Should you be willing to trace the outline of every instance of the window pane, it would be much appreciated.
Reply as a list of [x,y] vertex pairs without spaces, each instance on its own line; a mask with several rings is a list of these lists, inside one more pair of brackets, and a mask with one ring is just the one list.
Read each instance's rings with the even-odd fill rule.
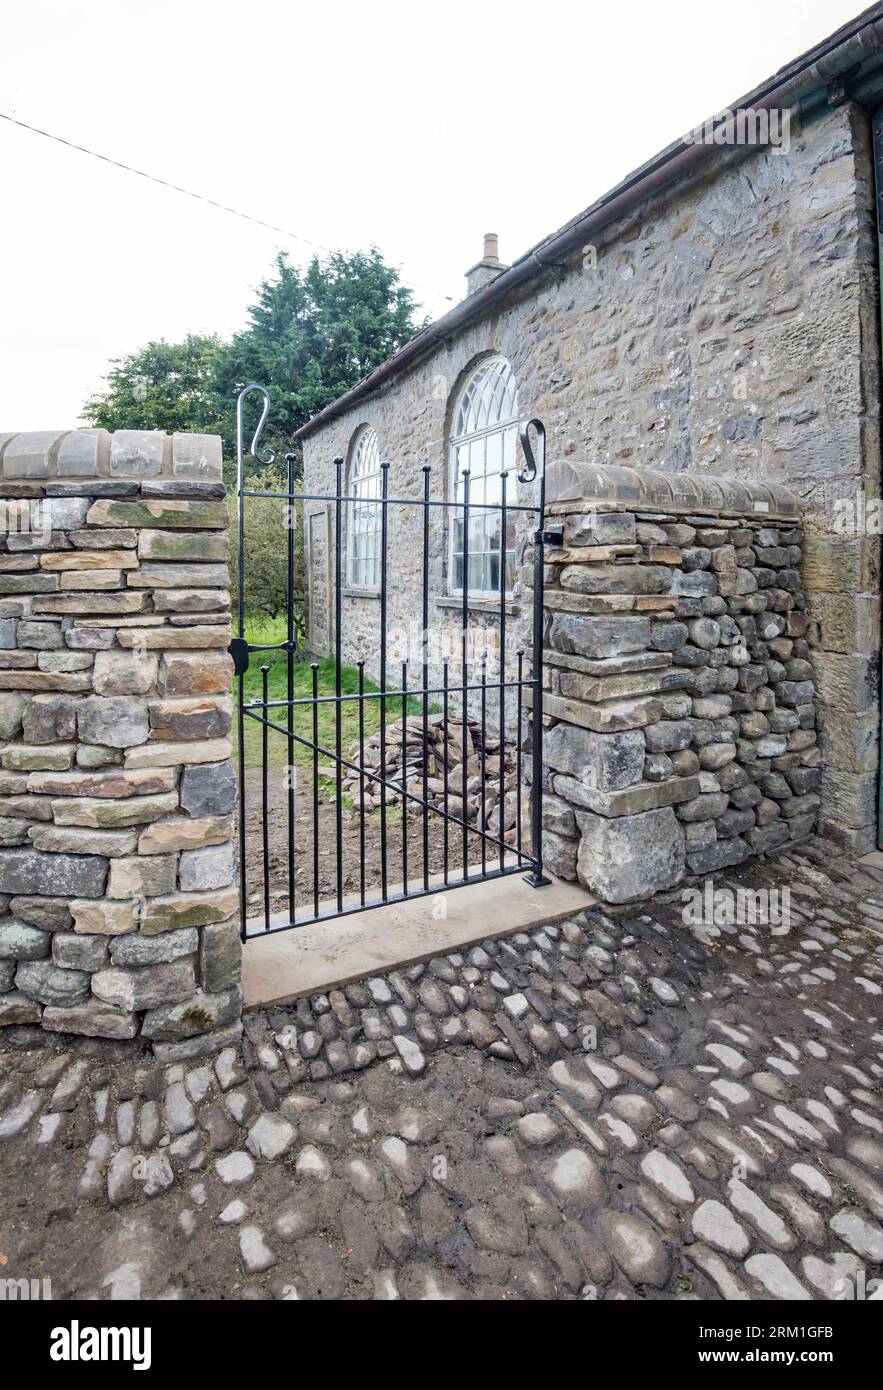
[[[482,360],[463,390],[454,417],[450,463],[452,474],[450,497],[462,503],[465,491],[461,475],[464,467],[470,470],[470,502],[474,508],[469,518],[469,592],[499,593],[500,577],[501,513],[488,510],[502,499],[501,469],[510,472],[516,467],[518,400],[515,378],[507,361],[499,356]],[[450,580],[453,589],[459,588],[462,582],[463,515],[451,517],[452,562]],[[507,549],[505,569],[507,588],[514,574],[514,557],[508,553],[515,536],[515,517],[507,515]],[[514,478],[507,494],[510,501],[515,502]]]
[[517,428],[513,426],[503,431],[503,467],[507,470],[511,470],[516,466],[517,450]]
[[485,546],[485,527],[484,514],[480,513],[478,515],[470,513],[469,536],[469,541],[470,549],[475,552],[482,550]]
[[464,493],[463,471],[470,467],[470,446],[466,444],[455,449],[454,472],[455,500],[462,500]]
[[380,456],[377,436],[372,429],[363,429],[356,440],[351,460],[349,482],[349,495],[354,499],[350,507],[348,538],[350,585],[355,588],[377,588],[379,572],[377,561],[381,521],[380,508],[369,500],[380,496]]
[[[499,503],[502,498],[502,485],[499,473],[495,473],[486,479],[485,492],[485,501],[490,504]],[[507,492],[507,500],[509,495]]]
[[486,437],[486,461],[485,472],[490,473],[499,473],[502,466],[503,452],[503,436],[501,432],[496,432]]
[[471,469],[473,478],[478,479],[483,478],[487,468],[486,459],[487,439],[483,437],[474,441],[471,448]]

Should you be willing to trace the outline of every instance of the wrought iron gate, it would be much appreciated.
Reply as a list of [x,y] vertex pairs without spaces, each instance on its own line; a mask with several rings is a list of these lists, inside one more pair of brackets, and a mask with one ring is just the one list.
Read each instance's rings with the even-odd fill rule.
[[[320,494],[296,490],[295,455],[285,455],[285,488],[270,491],[246,486],[243,407],[255,392],[263,404],[248,452],[263,468],[275,463],[275,454],[259,447],[270,404],[266,389],[253,384],[241,390],[236,404],[237,488],[237,635],[229,645],[236,672],[239,781],[239,841],[242,937],[282,930],[483,880],[521,873],[533,888],[547,884],[542,862],[542,670],[544,545],[562,545],[561,531],[543,531],[545,432],[540,420],[529,420],[518,428],[525,461],[517,480],[535,485],[536,501],[507,500],[507,474],[501,473],[499,502],[471,502],[469,471],[463,473],[460,500],[432,496],[432,468],[415,466],[416,495],[390,496],[388,462],[381,463],[378,495],[358,503],[380,509],[379,635],[374,658],[355,659],[355,689],[344,690],[344,530],[347,510],[356,504],[346,491],[343,458],[334,459],[334,491]],[[325,504],[334,518],[326,557],[333,593],[333,692],[320,687],[320,663],[305,658],[295,622],[296,534],[307,504]],[[279,503],[279,542],[287,557],[286,637],[274,643],[253,643],[246,638],[247,505],[258,498]],[[422,640],[419,661],[403,660],[392,673],[388,654],[390,581],[389,520],[392,513],[412,520],[422,562],[420,585]],[[499,591],[488,623],[496,633],[497,673],[489,680],[486,653],[477,663],[470,656],[470,515],[479,510],[500,515]],[[462,593],[455,598],[461,624],[459,662],[445,655],[434,675],[429,660],[432,526],[462,526]],[[507,591],[507,522],[516,517],[533,547],[532,623],[526,644],[513,652],[506,643],[513,596]],[[284,662],[260,666],[259,677],[250,667],[252,653],[280,652]],[[327,891],[322,887],[324,835],[335,845]],[[401,746],[400,777],[392,777],[387,758],[391,737]],[[422,750],[418,777],[408,779],[408,748]],[[345,749],[343,727],[348,711],[358,742]],[[459,769],[450,760],[459,720],[461,756]],[[271,675],[284,675],[284,694],[270,691]],[[285,774],[279,787],[280,762],[270,752],[281,741]],[[429,769],[440,745],[441,777],[432,779]],[[365,755],[373,740],[380,747],[377,769]],[[391,810],[402,805],[395,837],[390,835]],[[377,883],[366,866],[372,850],[377,850]],[[319,733],[329,710],[333,716],[331,737]],[[252,767],[245,749],[255,725]],[[345,813],[346,781],[355,818]],[[284,819],[284,835],[271,837],[271,811],[274,831]],[[299,765],[308,787],[304,796],[298,786]],[[471,736],[472,721],[478,748],[470,761]],[[366,672],[366,665],[379,673],[376,686]],[[312,883],[299,885],[298,874],[309,874]],[[377,728],[366,740],[366,723]],[[345,818],[354,834],[345,838]]]

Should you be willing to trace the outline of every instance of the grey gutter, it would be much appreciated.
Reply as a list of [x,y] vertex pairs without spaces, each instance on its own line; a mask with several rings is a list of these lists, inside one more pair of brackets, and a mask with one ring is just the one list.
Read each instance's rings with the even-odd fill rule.
[[[723,146],[687,143],[682,140],[671,145],[630,175],[564,227],[539,243],[485,287],[475,292],[419,333],[396,354],[301,426],[293,438],[300,441],[380,388],[388,380],[447,340],[451,335],[478,318],[520,286],[550,269],[560,269],[560,260],[580,248],[593,233],[630,212],[654,194],[705,166]],[[877,3],[727,109],[735,110],[801,107],[804,113],[824,100],[826,90],[838,77],[847,82],[859,65],[883,52],[883,3]]]

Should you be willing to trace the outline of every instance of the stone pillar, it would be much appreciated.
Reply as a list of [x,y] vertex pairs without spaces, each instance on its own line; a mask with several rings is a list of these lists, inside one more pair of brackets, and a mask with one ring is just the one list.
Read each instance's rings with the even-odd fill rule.
[[815,828],[819,804],[820,758],[815,729],[815,690],[800,569],[803,536],[796,499],[787,490],[691,475],[559,465],[549,472],[550,513],[564,525],[564,548],[548,553],[544,708],[550,724],[544,744],[544,851],[552,871],[583,882],[603,899],[615,903],[640,899],[679,883],[687,874],[705,875],[805,837]]
[[[879,766],[880,696],[880,541],[878,536],[815,534],[807,536],[804,551],[804,576],[808,612],[818,636],[814,658],[818,679],[820,714],[820,740],[823,753],[823,822],[826,835],[854,853],[876,849]],[[863,496],[849,515],[857,529],[865,523]]]
[[240,952],[234,835],[235,783],[231,754],[229,539],[220,439],[214,436],[88,430],[0,436],[0,496],[5,524],[0,539],[0,1025],[37,1024],[53,1032],[149,1041],[166,1058],[209,1052],[241,1033]]

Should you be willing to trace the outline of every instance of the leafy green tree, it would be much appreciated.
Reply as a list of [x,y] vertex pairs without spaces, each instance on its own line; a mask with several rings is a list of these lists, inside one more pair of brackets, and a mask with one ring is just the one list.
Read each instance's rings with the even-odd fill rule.
[[[272,619],[287,612],[287,588],[288,580],[287,547],[288,523],[292,523],[295,545],[295,566],[293,600],[296,638],[303,639],[304,582],[301,507],[296,504],[293,514],[284,498],[249,497],[244,499],[245,585],[244,611],[247,617],[262,616]],[[276,464],[249,472],[248,485],[252,491],[277,493],[285,491],[285,470]],[[238,598],[238,560],[236,542],[237,525],[235,492],[228,493],[232,542],[231,552],[231,594],[235,611]]]
[[[113,361],[104,389],[84,405],[84,416],[91,424],[109,429],[153,429],[221,434],[224,442],[225,479],[232,489],[235,436],[235,397],[242,386],[254,381],[269,389],[271,408],[261,450],[276,449],[276,464],[262,471],[247,457],[249,488],[276,492],[285,488],[284,454],[294,448],[292,435],[306,420],[391,356],[423,325],[415,322],[412,295],[376,248],[348,256],[338,251],[321,260],[315,256],[305,268],[292,265],[285,253],[277,254],[273,274],[260,284],[245,327],[227,344],[215,336],[188,335],[182,343],[151,342],[139,351]],[[246,502],[246,612],[274,617],[286,609],[287,551],[280,501],[251,499]],[[303,589],[302,526],[295,527],[297,626],[302,629]],[[247,403],[244,443],[249,443],[259,407],[253,399]]]
[[173,432],[219,433],[226,424],[224,418],[227,408],[217,397],[215,384],[218,356],[223,344],[217,336],[188,335],[183,342],[152,341],[135,353],[113,360],[104,388],[84,405],[84,416],[92,425],[109,429],[155,429]]
[[422,325],[415,322],[412,292],[400,283],[397,271],[386,264],[377,248],[349,256],[337,251],[321,261],[315,256],[304,270],[291,264],[283,252],[276,257],[274,276],[264,281],[249,312],[250,323],[219,354],[214,383],[218,398],[232,401],[239,387],[251,381],[267,386],[272,404],[264,441],[281,455],[292,448],[291,436],[309,417],[339,396],[397,351]]

